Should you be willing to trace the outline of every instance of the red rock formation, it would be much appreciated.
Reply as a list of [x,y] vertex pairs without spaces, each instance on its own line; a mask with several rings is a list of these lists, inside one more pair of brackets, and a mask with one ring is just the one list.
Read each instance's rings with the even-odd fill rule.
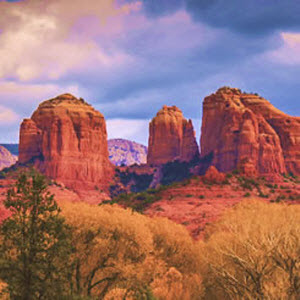
[[164,106],[151,121],[149,127],[149,138],[147,162],[148,164],[159,165],[176,160],[185,161],[189,161],[199,154],[198,146],[195,138],[195,134],[191,120],[186,120],[183,115],[180,109],[175,106],[170,107]]
[[35,159],[35,164],[39,170],[51,178],[63,182],[66,186],[78,189],[91,189],[97,187],[106,187],[110,180],[113,172],[108,156],[107,136],[105,120],[102,114],[86,103],[82,99],[78,99],[69,94],[65,94],[53,99],[41,103],[30,119],[24,120],[21,126],[20,134],[19,157],[20,163],[25,163]]
[[213,153],[213,160],[212,164],[220,171],[224,172],[231,171],[238,168],[248,175],[266,174],[292,172],[296,175],[300,175],[300,118],[296,117],[291,117],[283,113],[274,107],[266,100],[258,96],[251,94],[244,94],[240,90],[225,87],[218,90],[216,93],[209,96],[204,99],[201,141],[201,155],[204,156]]

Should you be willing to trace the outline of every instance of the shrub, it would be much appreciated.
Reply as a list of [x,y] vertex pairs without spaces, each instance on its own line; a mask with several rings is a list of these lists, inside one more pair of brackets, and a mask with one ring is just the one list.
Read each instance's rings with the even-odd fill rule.
[[227,172],[226,177],[228,179],[230,179],[234,176],[232,174],[228,173]]
[[269,198],[269,195],[265,194],[261,192],[259,192],[259,197],[264,198]]

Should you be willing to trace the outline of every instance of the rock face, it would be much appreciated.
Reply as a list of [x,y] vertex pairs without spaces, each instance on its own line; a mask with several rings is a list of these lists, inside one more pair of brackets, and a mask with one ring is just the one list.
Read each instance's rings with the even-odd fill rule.
[[107,187],[112,176],[113,169],[108,156],[107,136],[105,120],[102,114],[89,105],[83,99],[78,99],[69,94],[65,94],[41,103],[30,119],[25,119],[21,125],[20,133],[19,154],[19,163],[25,163],[34,161],[37,168],[43,173],[51,178],[62,182],[68,187],[79,189],[92,189],[96,187]]
[[290,116],[275,108],[271,103],[264,99],[251,95],[243,98],[244,105],[248,107],[256,114],[260,114],[266,121],[274,130],[280,139],[280,143],[282,148],[285,165],[287,172],[292,173],[298,176],[300,175],[300,117],[294,117]]
[[145,164],[147,159],[147,147],[141,144],[131,141],[123,139],[112,139],[108,141],[108,146],[109,156],[110,160],[114,165],[119,166],[123,165],[128,166],[136,164],[140,165],[141,164]]
[[0,171],[5,168],[9,167],[17,162],[17,157],[11,154],[5,147],[1,146],[0,147]]
[[175,106],[170,107],[164,106],[151,121],[149,127],[149,138],[147,162],[148,164],[157,165],[165,164],[165,163],[176,160],[185,161],[189,161],[199,154],[198,146],[195,138],[195,134],[191,120],[186,120],[183,115],[181,110]]
[[296,175],[300,175],[300,118],[288,116],[274,107],[266,100],[256,95],[243,93],[238,89],[225,87],[220,89],[215,93],[205,98],[203,104],[203,114],[201,138],[201,155],[205,156],[213,153],[213,160],[212,165],[216,166],[219,171],[225,172],[239,169],[246,174],[250,175],[282,173],[291,172]]

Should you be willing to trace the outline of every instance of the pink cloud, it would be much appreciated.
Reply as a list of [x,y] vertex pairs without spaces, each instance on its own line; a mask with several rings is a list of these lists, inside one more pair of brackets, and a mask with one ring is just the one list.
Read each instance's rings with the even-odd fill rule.
[[281,34],[282,42],[283,40],[283,45],[278,49],[271,51],[267,53],[267,57],[274,62],[289,65],[299,65],[300,63],[300,33],[296,33],[282,32]]
[[70,36],[70,32],[77,20],[85,16],[93,16],[98,20],[97,27],[100,28],[99,33],[108,28],[106,25],[109,19],[113,18],[116,20],[122,16],[130,13],[139,9],[139,2],[117,6],[114,0],[89,0],[85,1],[77,0],[69,0],[59,1],[55,0],[38,2],[34,0],[20,1],[14,5],[6,3],[0,3],[0,11],[1,19],[0,24],[2,31],[0,37],[0,57],[5,58],[0,60],[0,79],[12,77],[24,81],[28,81],[39,78],[50,79],[58,79],[68,71],[81,68],[88,62],[92,60],[94,64],[102,65],[106,68],[112,67],[131,59],[128,55],[119,50],[109,53],[102,47],[93,40],[93,36],[87,34],[88,30],[76,38]]
[[15,112],[8,108],[1,105],[0,106],[0,124],[1,126],[8,125],[14,123],[20,118]]

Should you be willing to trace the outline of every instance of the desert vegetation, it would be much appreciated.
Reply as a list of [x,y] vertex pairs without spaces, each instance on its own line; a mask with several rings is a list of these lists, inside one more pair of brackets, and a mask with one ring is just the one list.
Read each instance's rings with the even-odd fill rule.
[[[125,209],[116,204],[106,204],[98,206],[81,203],[62,202],[59,208],[52,195],[47,192],[45,179],[41,175],[33,173],[29,175],[21,175],[15,186],[8,192],[5,205],[13,214],[1,224],[0,273],[1,280],[0,289],[3,299],[138,299],[179,299],[296,299],[300,291],[300,206],[274,203],[268,204],[258,200],[248,199],[227,211],[217,223],[211,224],[206,229],[205,239],[201,241],[193,240],[184,226],[176,224],[166,218],[150,218],[129,208]],[[146,197],[155,196],[155,191],[149,190],[146,195],[139,193],[137,197]]]

